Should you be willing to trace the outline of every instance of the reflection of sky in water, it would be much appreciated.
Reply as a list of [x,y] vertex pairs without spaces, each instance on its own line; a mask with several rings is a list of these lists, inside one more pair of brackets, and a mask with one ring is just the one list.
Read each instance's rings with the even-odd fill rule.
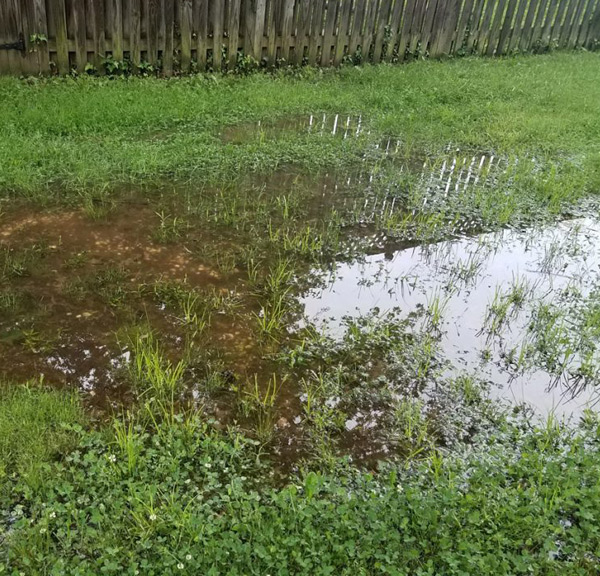
[[[397,306],[409,313],[419,305],[426,307],[436,296],[448,301],[444,312],[442,350],[457,367],[472,371],[498,385],[493,393],[515,402],[527,402],[543,413],[555,410],[557,414],[577,414],[593,400],[593,394],[586,391],[574,400],[566,396],[560,386],[548,390],[553,378],[542,370],[530,371],[513,378],[502,366],[501,349],[509,349],[522,342],[528,319],[528,302],[502,332],[505,346],[497,339],[488,340],[480,333],[485,321],[488,306],[493,300],[496,290],[507,291],[516,279],[527,281],[534,287],[530,297],[551,302],[558,292],[570,284],[579,287],[585,295],[600,276],[600,227],[597,222],[582,219],[561,223],[557,227],[524,233],[507,230],[498,233],[437,244],[429,247],[402,250],[392,254],[368,256],[362,263],[339,264],[328,280],[326,289],[309,292],[303,300],[307,317],[313,320],[330,319],[329,330],[339,332],[339,321],[344,315],[364,315],[377,306],[382,313]],[[491,362],[482,361],[482,352],[488,347],[491,351]]]

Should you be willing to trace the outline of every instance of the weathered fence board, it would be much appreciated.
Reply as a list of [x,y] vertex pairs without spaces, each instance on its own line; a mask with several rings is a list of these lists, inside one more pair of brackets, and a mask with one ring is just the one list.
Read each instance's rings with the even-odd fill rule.
[[594,14],[594,10],[598,2],[595,0],[590,0],[587,6],[585,11],[583,20],[582,25],[579,32],[577,43],[578,46],[585,46],[588,32],[590,26],[591,20]]
[[282,63],[338,66],[348,58],[361,62],[400,61],[417,56],[437,57],[473,53],[491,56],[509,54],[519,51],[542,51],[555,47],[596,49],[600,43],[600,0],[0,0],[0,44],[11,44],[12,48],[0,50],[0,73],[27,74],[68,73],[72,70],[101,73],[128,70],[134,72],[159,70],[165,75],[211,69],[216,71],[232,69],[238,64],[240,54],[246,57],[245,65]]

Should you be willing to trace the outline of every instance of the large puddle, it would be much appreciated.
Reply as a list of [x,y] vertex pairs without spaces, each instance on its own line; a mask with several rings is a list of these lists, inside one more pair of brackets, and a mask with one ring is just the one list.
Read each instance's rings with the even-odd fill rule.
[[[184,401],[200,406],[220,426],[235,423],[269,445],[286,462],[313,450],[325,438],[335,438],[337,450],[363,460],[409,449],[397,432],[407,417],[425,420],[443,445],[450,441],[443,429],[453,425],[451,417],[478,420],[454,385],[467,379],[488,382],[491,397],[518,405],[525,403],[538,413],[577,416],[594,403],[598,340],[592,299],[600,285],[600,224],[592,218],[573,219],[550,227],[477,234],[479,222],[453,216],[440,229],[445,241],[432,241],[429,219],[420,220],[419,210],[434,216],[439,206],[484,182],[490,187],[509,163],[489,153],[466,153],[451,149],[438,161],[404,153],[400,139],[384,138],[370,147],[352,172],[311,175],[288,169],[265,176],[250,176],[222,188],[166,188],[87,198],[82,208],[43,210],[26,206],[8,207],[0,217],[0,376],[13,383],[40,378],[51,385],[77,387],[99,416],[127,408],[136,398],[131,375],[145,337],[159,341],[163,359],[170,367],[184,359]],[[369,129],[360,116],[320,115],[257,127],[253,125],[225,129],[221,135],[225,144],[242,144],[254,136],[275,138],[280,131],[295,130],[317,137],[358,138]],[[406,208],[402,187],[378,180],[383,163],[391,163],[399,180],[410,170],[422,190],[421,208]],[[394,230],[411,231],[415,221],[420,234],[394,236]]]

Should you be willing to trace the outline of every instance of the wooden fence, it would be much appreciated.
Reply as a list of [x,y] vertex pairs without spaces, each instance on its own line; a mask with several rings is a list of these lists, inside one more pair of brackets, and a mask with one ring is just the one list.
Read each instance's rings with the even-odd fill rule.
[[166,75],[211,69],[224,70],[258,61],[268,65],[285,63],[327,66],[338,65],[348,58],[358,62],[402,61],[420,55],[435,57],[456,54],[500,55],[523,51],[542,51],[549,48],[596,47],[600,39],[600,0],[0,0],[0,73],[37,74],[55,73],[116,71],[125,66],[133,72],[160,70]]

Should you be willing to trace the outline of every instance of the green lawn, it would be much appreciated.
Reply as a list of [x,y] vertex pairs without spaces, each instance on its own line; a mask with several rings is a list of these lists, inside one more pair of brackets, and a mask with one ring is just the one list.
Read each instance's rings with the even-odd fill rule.
[[[359,260],[370,252],[366,235],[384,235],[392,250],[455,237],[458,222],[470,233],[559,220],[582,210],[595,219],[594,199],[600,191],[600,54],[581,52],[497,59],[460,59],[322,71],[307,69],[237,77],[0,79],[0,360],[7,382],[0,380],[0,575],[270,575],[435,576],[592,575],[600,573],[600,419],[590,411],[571,424],[542,418],[492,399],[482,373],[449,377],[438,354],[444,293],[430,295],[424,330],[411,318],[369,316],[347,323],[344,338],[336,342],[313,327],[297,328],[298,292],[337,262]],[[98,337],[82,344],[90,357],[99,349],[131,356],[110,373],[128,393],[99,410],[89,393],[48,387],[35,372],[81,335]],[[536,333],[556,365],[567,349],[586,352],[589,381],[596,382],[598,291],[577,295],[569,315],[553,308],[538,323]],[[458,149],[463,156],[494,155],[506,169],[493,182],[435,197],[421,185],[423,163],[434,171]],[[343,408],[377,407],[394,440],[386,462],[356,462]],[[318,137],[290,128],[296,120],[326,113],[360,118],[365,129],[358,138]],[[354,175],[364,154],[373,154],[370,189],[345,190],[329,203],[320,203],[327,170]],[[278,455],[273,446],[285,446],[288,420],[280,418],[278,395],[301,406],[302,446],[296,459]],[[401,162],[383,160],[373,150],[389,138],[401,142]],[[419,392],[433,384],[440,395],[428,413]],[[232,417],[217,424],[212,408],[225,398]],[[395,214],[361,209],[391,201],[402,207]],[[218,336],[234,334],[229,350],[218,349]],[[569,333],[559,342],[546,342],[545,335]],[[180,261],[186,276],[172,271]],[[509,316],[507,299],[500,324]]]
[[220,181],[230,179],[241,170],[268,171],[292,162],[315,169],[353,161],[357,149],[330,139],[315,145],[292,133],[273,141],[252,139],[243,145],[224,148],[217,134],[222,126],[324,112],[362,115],[374,139],[383,134],[400,138],[408,148],[434,153],[450,145],[465,149],[506,154],[532,153],[544,158],[584,156],[597,165],[600,143],[600,100],[597,96],[600,55],[593,53],[559,53],[554,55],[500,59],[462,59],[444,62],[417,62],[403,66],[344,68],[339,71],[304,70],[295,74],[257,74],[245,77],[202,76],[168,80],[131,78],[110,80],[90,78],[24,81],[13,78],[0,78],[0,191],[44,196],[50,189],[61,194],[133,182],[158,183],[164,180]]

